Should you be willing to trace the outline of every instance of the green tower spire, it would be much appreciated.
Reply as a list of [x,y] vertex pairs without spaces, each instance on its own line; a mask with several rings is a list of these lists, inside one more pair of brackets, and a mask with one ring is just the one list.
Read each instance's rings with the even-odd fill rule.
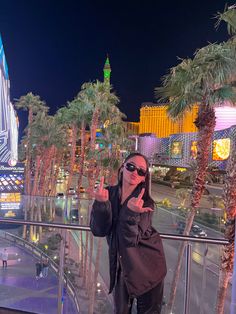
[[111,69],[109,59],[108,53],[107,56],[103,70],[104,74],[104,82],[105,82],[110,85],[110,79]]

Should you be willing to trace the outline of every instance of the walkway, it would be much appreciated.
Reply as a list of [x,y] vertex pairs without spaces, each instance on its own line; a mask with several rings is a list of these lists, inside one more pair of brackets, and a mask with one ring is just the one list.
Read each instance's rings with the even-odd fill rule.
[[[7,248],[9,255],[8,265],[7,269],[3,269],[0,263],[0,307],[7,307],[42,314],[57,314],[57,302],[58,280],[54,272],[50,268],[47,278],[42,278],[37,281],[35,277],[35,264],[37,260],[36,258],[25,251],[15,246],[9,242],[0,238],[0,254],[3,250],[3,248]],[[63,312],[65,314],[76,314],[76,309],[72,300],[67,296],[65,296]]]

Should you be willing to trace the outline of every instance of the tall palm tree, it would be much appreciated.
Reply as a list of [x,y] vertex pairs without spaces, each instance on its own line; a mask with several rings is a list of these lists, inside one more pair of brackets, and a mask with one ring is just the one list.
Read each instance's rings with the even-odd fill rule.
[[28,142],[30,141],[31,131],[31,125],[34,119],[35,115],[39,113],[41,111],[46,112],[48,111],[48,107],[46,106],[45,102],[40,99],[40,96],[36,95],[35,95],[31,92],[29,92],[29,93],[25,95],[20,97],[20,99],[16,101],[15,105],[17,109],[20,109],[28,111],[28,121],[27,132],[26,153],[26,166],[25,179],[26,183],[25,186],[26,188],[25,193],[26,195],[30,195],[30,161],[31,163],[30,157],[30,153],[29,146],[27,146]]
[[82,184],[82,179],[84,172],[85,151],[86,145],[86,128],[92,116],[93,108],[92,104],[87,101],[87,98],[83,91],[81,90],[72,102],[69,104],[69,108],[72,113],[80,131],[80,163],[78,180],[77,191],[78,197],[79,195],[80,187]]
[[[32,148],[35,161],[34,168],[34,181],[33,185],[32,194],[34,198],[32,201],[33,205],[35,202],[35,197],[39,195],[44,197],[45,202],[43,203],[46,211],[46,195],[48,196],[50,193],[49,189],[53,187],[48,184],[53,181],[55,183],[55,178],[53,179],[49,176],[53,176],[55,171],[54,166],[52,170],[53,161],[56,155],[57,150],[60,150],[65,144],[65,140],[64,131],[53,116],[49,116],[42,112],[37,115],[34,121],[31,126],[31,140],[29,144]],[[34,214],[34,206],[31,207],[31,221],[34,217],[40,221],[42,216],[40,206],[37,202],[36,207],[36,211]],[[42,229],[39,229],[39,237],[41,234]],[[33,235],[31,230],[31,239]],[[35,230],[36,233],[36,227]]]
[[[177,118],[183,115],[186,111],[190,109],[195,102],[199,104],[198,116],[195,122],[198,129],[198,141],[197,164],[196,174],[193,186],[191,198],[191,209],[187,218],[184,234],[188,235],[190,231],[204,188],[205,179],[211,143],[215,125],[215,115],[214,106],[222,104],[225,99],[235,101],[235,95],[233,87],[228,82],[229,78],[236,72],[236,64],[235,51],[226,43],[220,44],[210,44],[198,50],[193,59],[182,60],[180,64],[175,67],[171,68],[170,72],[164,77],[162,87],[156,89],[157,96],[160,96],[162,100],[169,100],[169,106],[168,110],[171,117]],[[180,247],[177,263],[171,288],[170,298],[168,306],[169,311],[172,311],[176,293],[177,283],[180,275],[180,271],[186,242],[183,242]]]
[[[45,102],[40,99],[40,96],[36,95],[35,95],[31,92],[30,92],[25,95],[20,97],[21,98],[16,101],[15,105],[17,109],[21,109],[25,111],[28,111],[28,123],[27,127],[25,131],[27,134],[25,144],[26,149],[25,152],[26,152],[25,157],[25,194],[27,195],[27,199],[26,206],[24,214],[24,218],[27,219],[27,211],[29,211],[30,201],[29,195],[31,194],[31,165],[32,161],[31,156],[30,145],[29,145],[31,134],[31,125],[34,120],[35,115],[42,111],[42,112],[46,112],[48,111],[48,107],[46,106]],[[23,229],[23,238],[26,238],[26,226],[24,226]]]
[[227,218],[225,228],[225,237],[229,242],[229,244],[225,245],[221,256],[221,264],[219,278],[219,286],[217,295],[216,314],[224,314],[224,309],[225,299],[230,275],[233,271],[234,254],[235,238],[235,229],[236,207],[236,154],[235,143],[233,143],[232,146],[230,157],[227,164],[227,172],[225,180],[224,191],[224,199],[225,207]]
[[[217,296],[216,311],[217,314],[223,314],[226,294],[229,280],[230,273],[232,273],[233,269],[234,254],[235,240],[235,230],[236,208],[236,149],[234,141],[231,145],[231,151],[229,160],[227,164],[227,171],[224,188],[224,199],[225,209],[227,217],[227,221],[225,227],[225,238],[229,240],[229,245],[224,246],[222,255],[221,256],[221,264],[219,278],[219,284]],[[234,5],[229,7],[226,7],[223,13],[218,13],[217,17],[218,19],[216,26],[220,26],[218,25],[223,21],[227,23],[227,27],[229,35],[231,35],[230,39],[228,40],[228,44],[232,49],[236,48],[235,36],[236,34],[236,6]],[[235,75],[229,78],[235,86]],[[236,134],[234,134],[235,139]]]
[[[112,111],[112,108],[118,104],[119,100],[117,96],[111,91],[112,87],[108,84],[97,81],[94,83],[86,83],[82,85],[81,92],[86,100],[86,102],[92,105],[93,111],[90,128],[90,151],[91,155],[95,153],[96,136],[96,132],[100,125],[104,123],[107,118],[108,114]],[[94,175],[95,171],[96,164],[96,160],[94,158],[90,158],[89,169],[88,175],[89,185],[91,189],[91,194],[93,191],[93,187],[96,179]]]

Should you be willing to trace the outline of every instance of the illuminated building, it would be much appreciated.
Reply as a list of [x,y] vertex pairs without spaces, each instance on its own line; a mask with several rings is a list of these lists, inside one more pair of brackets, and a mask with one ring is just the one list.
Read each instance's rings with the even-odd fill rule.
[[229,102],[225,101],[224,105],[215,108],[216,120],[216,125],[215,130],[220,130],[228,128],[233,125],[236,125],[236,108],[232,106]]
[[154,133],[158,137],[167,137],[171,135],[171,134],[182,133],[196,132],[197,129],[194,123],[195,119],[196,119],[198,110],[198,106],[194,105],[192,110],[186,113],[183,118],[176,121],[174,121],[168,116],[167,109],[167,104],[160,104],[160,105],[148,102],[141,104],[140,115],[139,134],[146,133]]
[[137,135],[141,132],[139,132],[139,127],[140,123],[138,122],[126,122],[127,133],[131,133],[133,135]]
[[11,166],[15,165],[18,159],[18,120],[16,114],[12,105],[10,101],[10,83],[8,73],[8,69],[4,52],[2,41],[0,35],[0,162],[8,162]]

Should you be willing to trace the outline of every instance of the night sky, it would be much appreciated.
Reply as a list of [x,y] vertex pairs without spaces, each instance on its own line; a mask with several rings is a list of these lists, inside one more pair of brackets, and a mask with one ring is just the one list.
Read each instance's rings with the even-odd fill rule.
[[[154,88],[160,84],[160,79],[170,67],[177,64],[177,57],[192,57],[194,51],[210,42],[224,41],[228,38],[226,27],[223,23],[217,31],[213,28],[215,21],[213,17],[218,11],[223,12],[226,1],[215,0],[181,1],[152,1],[146,0],[106,1],[34,0],[0,0],[0,28],[8,66],[11,85],[11,100],[29,92],[40,95],[50,108],[51,115],[59,108],[75,97],[84,81],[103,80],[103,68],[107,52],[109,54],[112,71],[111,83],[120,99],[120,108],[127,116],[129,121],[139,121],[139,109],[142,102],[154,100]],[[24,126],[25,116],[19,112],[21,130]]]

